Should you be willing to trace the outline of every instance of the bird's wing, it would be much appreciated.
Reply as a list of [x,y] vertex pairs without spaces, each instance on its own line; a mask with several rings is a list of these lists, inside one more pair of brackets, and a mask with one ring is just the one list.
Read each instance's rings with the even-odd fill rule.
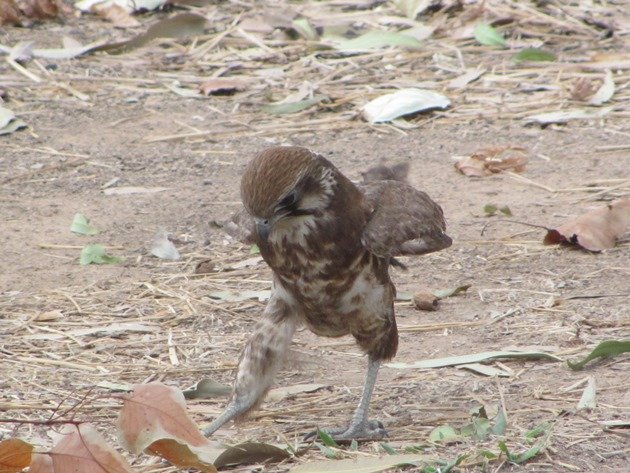
[[441,207],[426,194],[404,183],[391,181],[369,182],[360,186],[370,213],[367,224],[362,236],[362,243],[370,252],[382,257],[392,257],[404,255],[420,255],[440,250],[448,247],[452,244],[452,240],[445,232],[446,225]]

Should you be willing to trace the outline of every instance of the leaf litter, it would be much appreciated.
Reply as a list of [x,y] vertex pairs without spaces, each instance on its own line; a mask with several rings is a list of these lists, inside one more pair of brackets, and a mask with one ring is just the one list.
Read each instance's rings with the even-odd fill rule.
[[595,209],[548,231],[544,238],[543,242],[548,245],[555,244],[562,244],[573,245],[590,251],[597,252],[613,248],[620,237],[630,230],[630,196]]
[[[236,120],[254,117],[246,127],[229,131],[241,136],[272,135],[297,130],[322,130],[368,126],[355,119],[365,101],[365,89],[372,99],[386,89],[369,90],[366,86],[389,83],[406,75],[411,78],[420,58],[435,67],[426,70],[427,78],[437,90],[445,90],[444,85],[466,73],[469,59],[479,57],[469,35],[456,36],[466,25],[470,7],[464,4],[462,13],[453,14],[438,9],[430,14],[423,13],[428,7],[418,2],[409,14],[429,23],[444,23],[423,45],[424,49],[414,50],[390,46],[346,58],[344,51],[332,50],[303,41],[273,36],[275,28],[258,38],[261,44],[255,44],[228,27],[237,14],[234,5],[225,5],[223,24],[225,29],[208,29],[191,41],[162,41],[159,46],[169,53],[184,50],[190,53],[182,67],[191,73],[197,60],[220,62],[229,49],[246,68],[264,68],[268,63],[260,58],[262,54],[284,54],[288,61],[281,66],[282,82],[270,82],[256,90],[234,91],[237,105],[229,118]],[[563,60],[518,65],[518,70],[502,61],[501,49],[485,49],[491,60],[486,65],[492,72],[465,83],[466,98],[456,89],[448,97],[455,105],[436,114],[416,115],[409,119],[415,123],[424,123],[437,118],[445,121],[465,123],[479,116],[481,110],[488,119],[520,119],[537,114],[562,112],[571,106],[563,100],[572,83],[581,75],[595,83],[607,67],[619,71],[627,70],[629,62],[621,56],[599,56],[565,47],[561,43],[554,46],[554,53]],[[197,305],[216,307],[206,296],[208,283],[193,286],[204,290],[187,293],[160,279],[160,284],[149,286],[139,284],[131,288],[116,286],[98,293],[89,289],[68,294],[79,307],[99,308],[94,313],[126,315],[130,309],[122,302],[127,294],[140,306],[156,304],[153,313],[162,321],[165,300],[180,310],[182,320],[190,317]],[[498,28],[507,39],[526,26],[538,37],[553,39],[555,28],[563,28],[569,37],[579,37],[585,45],[600,40],[600,31],[581,20],[574,6],[568,5],[561,16],[548,9],[537,10],[532,20],[526,7],[490,1],[484,7],[490,18],[510,18]],[[266,117],[262,107],[272,101],[270,95],[281,97],[295,91],[305,78],[321,85],[331,101],[326,107],[309,107],[299,112],[300,123],[289,117],[278,123],[269,121],[278,117]],[[378,23],[374,19],[393,11],[389,5],[381,6],[379,11],[365,10],[343,12],[340,7],[304,5],[304,14],[317,31],[323,17],[330,17],[331,9],[342,17],[349,14],[367,19],[371,29]],[[616,106],[595,114],[577,113],[567,119],[604,119],[623,116],[628,90],[620,86],[609,100]],[[344,75],[323,78],[300,59],[313,51],[319,51],[317,60],[324,65],[345,68],[349,80],[339,81]],[[73,370],[85,369],[82,360],[87,359],[105,369],[109,354],[102,352],[89,356],[76,354],[61,355]],[[232,277],[225,274],[211,275],[212,289],[242,290],[238,272]],[[194,139],[225,133],[218,121],[190,136],[174,132],[168,139]],[[163,89],[163,78],[148,76],[135,78],[147,91],[154,92]],[[489,107],[486,99],[494,93],[505,94],[507,107]],[[195,89],[207,78],[204,74],[189,74],[185,85]],[[438,46],[435,40],[456,46],[466,60],[458,65],[456,51],[444,53],[443,45]],[[256,301],[244,300],[227,303],[224,309],[234,312]],[[532,82],[532,91],[515,93],[514,80]],[[57,78],[80,85],[96,79],[90,78],[76,79],[61,72]],[[48,296],[62,307],[77,310],[71,302],[56,294]],[[81,59],[107,65],[112,59],[103,54]],[[442,69],[447,62],[431,58],[438,52],[457,65],[452,70]],[[516,447],[506,447],[509,460],[523,460]],[[40,94],[53,89],[54,84],[46,79],[37,89]],[[29,86],[31,79],[16,69],[9,72]],[[105,341],[115,340],[119,347],[134,350],[127,340],[115,338]],[[146,363],[148,347],[146,352],[138,349],[136,359]],[[392,61],[393,70],[379,68],[384,61]],[[113,296],[111,307],[102,300],[103,294]],[[251,277],[255,272],[246,268],[239,274]],[[212,365],[218,369],[233,369],[229,364]],[[220,75],[230,78],[232,71],[227,67]],[[396,32],[400,26],[378,26]],[[454,32],[452,37],[440,32],[445,30]],[[223,282],[214,282],[216,276],[223,277]],[[496,64],[504,66],[503,70],[495,69]],[[183,342],[180,349],[189,350]],[[553,120],[540,123],[559,123]],[[602,7],[594,6],[596,12]]]

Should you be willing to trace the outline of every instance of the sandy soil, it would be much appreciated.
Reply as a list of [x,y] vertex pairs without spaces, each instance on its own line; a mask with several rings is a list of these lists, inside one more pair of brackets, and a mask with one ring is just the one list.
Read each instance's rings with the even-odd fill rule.
[[[8,103],[31,127],[0,139],[0,241],[4,253],[0,284],[0,322],[6,331],[0,352],[3,400],[12,417],[45,417],[67,394],[73,399],[101,380],[129,383],[158,379],[183,387],[208,376],[230,384],[238,353],[263,305],[255,302],[225,305],[207,298],[206,293],[222,288],[263,289],[270,276],[262,263],[246,270],[241,277],[228,271],[205,278],[194,276],[195,264],[209,257],[219,269],[251,257],[248,249],[214,226],[239,208],[238,181],[244,165],[256,151],[271,144],[304,145],[325,155],[352,179],[382,160],[411,162],[410,183],[430,194],[443,208],[455,243],[447,251],[421,258],[405,258],[409,271],[393,271],[399,290],[439,289],[471,283],[468,293],[442,301],[437,312],[419,312],[405,302],[397,307],[401,336],[399,362],[519,347],[534,347],[571,359],[582,357],[601,340],[629,337],[629,243],[599,254],[541,245],[544,231],[484,216],[484,204],[508,205],[515,220],[551,227],[616,196],[613,179],[627,178],[630,160],[627,150],[599,151],[597,147],[628,144],[628,120],[575,121],[565,126],[527,126],[518,120],[421,121],[418,129],[400,132],[388,127],[355,127],[343,130],[178,140],[149,143],[146,138],[164,136],[193,127],[208,128],[233,107],[233,96],[188,99],[165,92],[145,93],[140,86],[115,89],[116,78],[151,77],[141,53],[106,62],[83,59],[58,64],[64,74],[79,75],[91,66],[108,81],[71,83],[90,99],[82,102],[65,91],[0,84],[8,93]],[[497,451],[497,439],[437,446],[427,443],[428,433],[439,424],[464,425],[469,419],[469,410],[481,404],[496,405],[503,401],[508,414],[507,443],[522,451],[524,432],[545,421],[555,425],[547,450],[522,467],[493,462],[487,470],[522,471],[622,471],[628,464],[627,432],[606,432],[599,421],[629,420],[628,356],[593,363],[586,372],[573,372],[563,363],[536,361],[502,361],[511,376],[496,379],[453,368],[434,370],[401,370],[383,368],[371,410],[386,423],[393,448],[424,444],[426,451],[446,460],[485,448]],[[323,420],[338,424],[351,415],[362,384],[364,360],[350,339],[328,340],[300,331],[289,362],[277,378],[279,386],[315,382],[329,386],[320,392],[267,402],[248,422],[219,430],[217,438],[231,440],[291,441]],[[506,174],[471,180],[455,171],[452,156],[469,154],[484,146],[511,144],[527,147],[531,157],[522,182]],[[156,333],[93,337],[85,347],[68,340],[31,339],[32,335],[128,319],[157,324]],[[79,249],[89,241],[112,246],[111,252],[125,260],[122,264],[79,266]],[[150,256],[148,249],[156,230],[165,228],[183,256],[182,262],[165,262]],[[83,31],[84,22],[27,31],[9,28],[0,38],[5,43],[33,35],[43,41],[49,32]],[[598,406],[591,411],[576,412],[586,375],[596,378]],[[101,233],[95,237],[74,236],[68,229],[76,211],[88,216]],[[191,403],[195,419],[202,425],[220,411],[223,400]],[[153,194],[105,195],[104,187],[166,187]],[[170,331],[179,350],[180,365],[169,363],[166,335]],[[117,412],[110,405],[104,412],[88,408],[85,417],[106,422]],[[612,189],[596,195],[583,190],[596,181]],[[61,319],[37,321],[37,316],[60,310]],[[154,67],[161,50],[155,45],[147,53]],[[102,366],[101,371],[87,372],[73,365]],[[478,463],[465,469],[478,472],[486,468]],[[563,299],[559,306],[549,306],[549,298]],[[367,444],[364,451],[377,451],[377,444]],[[16,73],[0,65],[9,78]],[[270,465],[267,472],[287,469]]]

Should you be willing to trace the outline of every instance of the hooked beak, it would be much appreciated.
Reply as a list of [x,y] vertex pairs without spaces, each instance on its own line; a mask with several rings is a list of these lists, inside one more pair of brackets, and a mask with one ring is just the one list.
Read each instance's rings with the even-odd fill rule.
[[269,236],[270,229],[271,223],[268,219],[255,219],[256,231],[259,237],[262,242],[266,242]]

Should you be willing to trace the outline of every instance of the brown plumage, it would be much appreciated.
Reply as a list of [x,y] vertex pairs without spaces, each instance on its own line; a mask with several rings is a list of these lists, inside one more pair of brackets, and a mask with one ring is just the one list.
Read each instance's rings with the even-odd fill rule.
[[245,208],[254,221],[254,237],[264,259],[272,269],[274,278],[272,296],[262,318],[241,355],[232,399],[225,412],[205,430],[207,436],[230,419],[241,416],[258,404],[265,394],[298,326],[303,324],[316,334],[331,337],[351,334],[369,359],[367,379],[362,398],[349,427],[328,430],[338,440],[381,438],[386,434],[380,423],[367,421],[367,410],[380,362],[394,357],[398,346],[398,336],[393,307],[395,289],[389,277],[389,267],[395,256],[423,254],[449,247],[452,241],[445,233],[445,223],[441,208],[425,194],[402,182],[390,180],[363,183],[360,190],[326,159],[301,147],[275,147],[262,151],[248,165],[241,180],[241,194]]

